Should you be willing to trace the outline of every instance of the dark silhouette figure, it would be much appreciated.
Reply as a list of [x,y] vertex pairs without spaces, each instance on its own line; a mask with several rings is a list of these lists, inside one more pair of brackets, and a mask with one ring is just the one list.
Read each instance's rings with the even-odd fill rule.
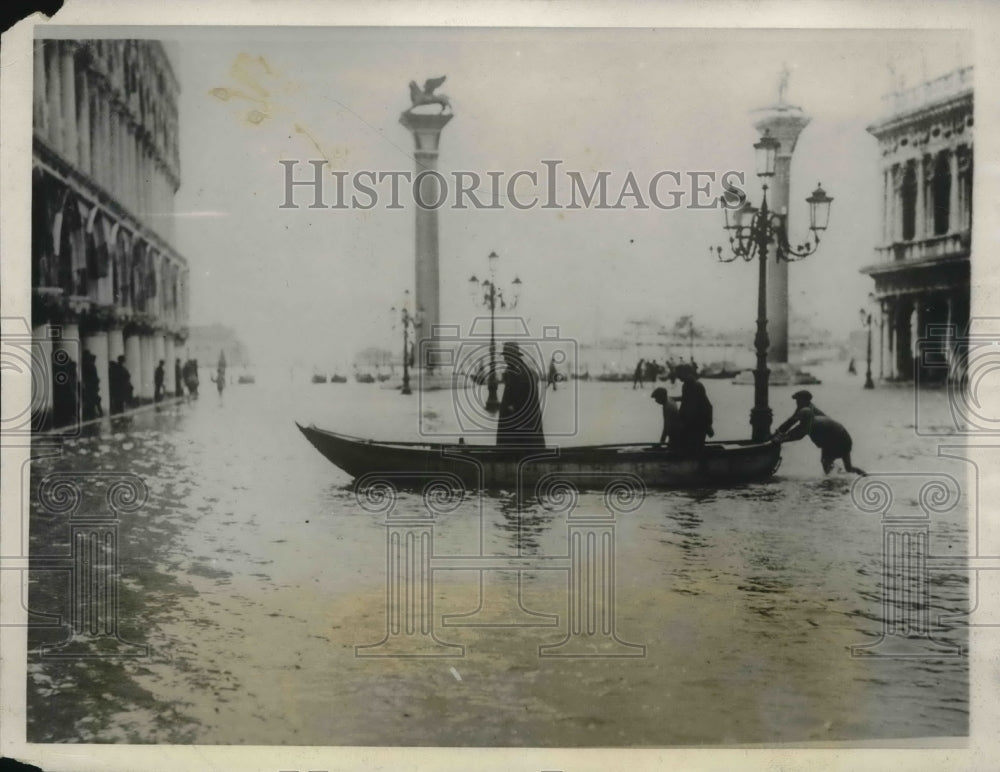
[[109,365],[109,391],[111,414],[121,414],[127,407],[131,406],[133,399],[133,389],[130,374],[125,364],[125,355],[120,355],[117,360]]
[[552,387],[553,391],[557,391],[557,384],[559,377],[555,362],[555,356],[554,354],[550,360],[547,377],[547,385]]
[[667,442],[669,447],[675,447],[680,421],[678,407],[670,398],[665,388],[658,387],[652,391],[651,397],[662,407],[663,421],[663,426],[659,441],[660,446]]
[[773,437],[773,441],[786,442],[798,440],[808,435],[815,445],[821,449],[821,463],[825,475],[830,472],[836,459],[843,459],[845,470],[863,476],[867,474],[861,469],[853,466],[850,455],[853,444],[852,438],[844,426],[830,418],[812,403],[812,396],[810,392],[803,390],[792,395],[797,407],[795,412],[790,418],[780,425]]
[[77,365],[65,350],[54,350],[52,356],[54,382],[53,393],[53,422],[55,426],[66,426],[76,422],[79,414],[80,400],[80,386],[78,376]]
[[197,359],[189,359],[184,366],[183,378],[186,387],[190,395],[194,398],[198,398],[198,388],[199,384]]
[[637,364],[634,372],[633,381],[633,390],[637,385],[642,388],[645,369],[645,360],[641,358]]
[[175,361],[174,370],[176,394],[177,397],[184,397],[184,390],[182,370],[181,362],[180,358],[176,358]]
[[506,367],[503,377],[504,390],[499,409],[496,444],[501,445],[534,446],[545,447],[545,442],[542,421],[538,377],[534,370],[524,358],[517,342],[506,342],[503,348],[503,356]]
[[849,362],[848,369],[847,373],[852,375],[857,373],[855,359],[851,358]]
[[165,392],[164,388],[165,378],[164,360],[159,360],[158,364],[154,372],[154,401],[158,402],[163,399]]
[[676,442],[679,449],[687,453],[700,453],[705,444],[706,438],[714,436],[713,423],[713,407],[707,395],[704,385],[697,380],[695,371],[691,365],[682,363],[675,368],[676,377],[682,381],[681,405],[679,411],[679,426]]
[[101,406],[100,387],[100,379],[96,363],[96,356],[88,350],[84,350],[81,372],[82,386],[83,420],[91,420],[103,416],[103,410]]

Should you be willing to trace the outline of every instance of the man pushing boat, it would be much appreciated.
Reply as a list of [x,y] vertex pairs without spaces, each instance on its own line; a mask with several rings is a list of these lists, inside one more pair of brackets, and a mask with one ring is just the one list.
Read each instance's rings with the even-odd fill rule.
[[771,440],[778,442],[786,442],[800,439],[808,435],[815,445],[821,449],[821,463],[825,474],[830,473],[835,460],[843,459],[845,470],[863,476],[867,474],[861,469],[853,466],[850,455],[853,443],[852,439],[846,428],[838,422],[830,418],[812,403],[812,396],[809,391],[801,390],[792,395],[798,408],[791,417],[779,426]]

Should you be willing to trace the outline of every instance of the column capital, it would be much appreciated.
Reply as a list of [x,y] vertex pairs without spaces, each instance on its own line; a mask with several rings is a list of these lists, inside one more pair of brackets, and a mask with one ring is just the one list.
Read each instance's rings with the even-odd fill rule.
[[789,157],[793,154],[798,138],[802,131],[812,119],[802,109],[796,106],[784,104],[778,104],[754,111],[758,116],[753,125],[760,132],[769,131],[771,136],[778,140],[780,145],[776,152],[778,157]]

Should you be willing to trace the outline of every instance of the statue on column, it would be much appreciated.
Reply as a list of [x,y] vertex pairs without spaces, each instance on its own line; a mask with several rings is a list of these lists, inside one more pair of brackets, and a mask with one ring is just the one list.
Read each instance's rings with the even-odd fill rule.
[[450,99],[445,94],[434,94],[433,92],[445,82],[447,76],[439,76],[441,77],[427,79],[422,90],[415,81],[410,81],[409,85],[411,101],[411,106],[407,112],[411,111],[415,108],[424,105],[431,105],[436,104],[441,107],[441,113],[451,109]]

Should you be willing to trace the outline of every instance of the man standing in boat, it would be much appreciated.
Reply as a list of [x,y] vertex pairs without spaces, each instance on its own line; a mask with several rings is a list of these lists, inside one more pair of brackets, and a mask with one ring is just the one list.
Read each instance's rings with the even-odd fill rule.
[[658,387],[652,391],[651,397],[662,407],[663,419],[663,426],[659,442],[661,446],[666,442],[669,448],[675,448],[679,425],[679,410],[677,406],[669,396],[666,389],[662,387]]
[[545,447],[545,442],[542,421],[538,375],[524,357],[517,343],[509,341],[504,344],[502,353],[506,369],[503,376],[504,391],[499,408],[496,445],[514,445],[524,447]]
[[713,437],[713,407],[707,395],[704,385],[697,380],[695,369],[690,364],[682,363],[675,367],[675,375],[682,383],[681,404],[678,415],[679,425],[676,440],[677,448],[685,453],[699,454],[704,447],[707,437]]
[[796,411],[790,418],[780,425],[772,439],[778,442],[786,442],[798,440],[808,435],[815,445],[821,449],[821,462],[825,475],[830,472],[836,459],[843,459],[845,470],[863,476],[867,474],[861,469],[853,466],[850,455],[853,443],[850,435],[844,426],[830,418],[812,403],[812,396],[809,391],[801,390],[792,395],[797,407]]

